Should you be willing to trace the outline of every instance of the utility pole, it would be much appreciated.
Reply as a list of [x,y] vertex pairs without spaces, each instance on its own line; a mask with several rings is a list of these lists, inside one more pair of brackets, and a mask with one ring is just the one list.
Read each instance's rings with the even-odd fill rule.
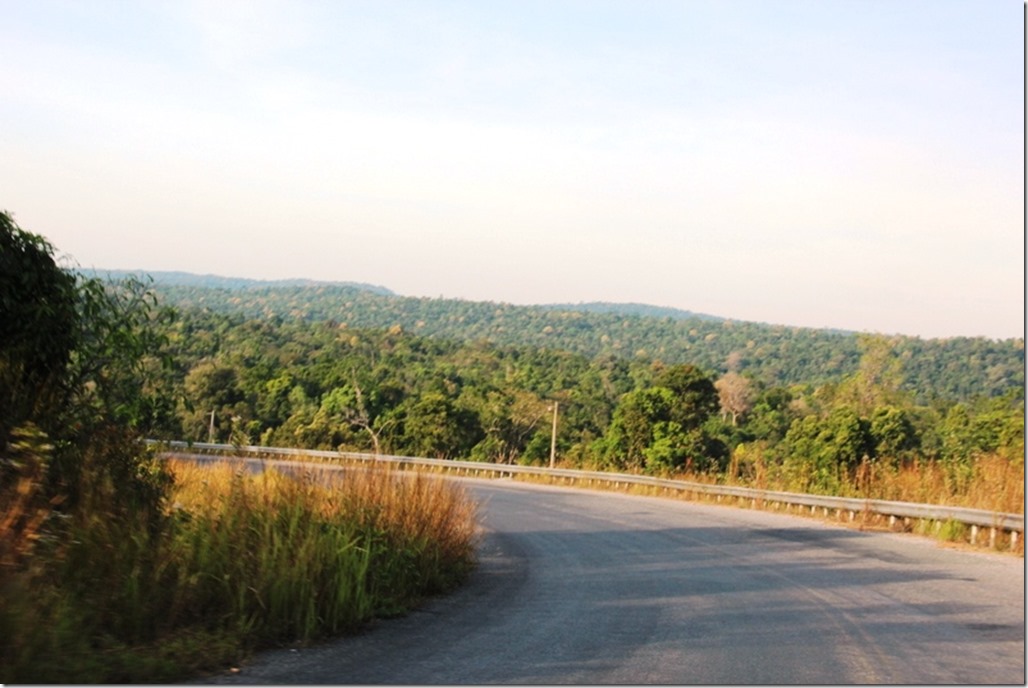
[[553,402],[553,419],[551,437],[550,465],[549,466],[551,469],[555,467],[555,459],[556,437],[557,427],[558,409],[559,403],[556,401]]
[[209,429],[209,434],[208,443],[214,443],[214,427],[215,413],[215,409],[212,409],[210,418]]

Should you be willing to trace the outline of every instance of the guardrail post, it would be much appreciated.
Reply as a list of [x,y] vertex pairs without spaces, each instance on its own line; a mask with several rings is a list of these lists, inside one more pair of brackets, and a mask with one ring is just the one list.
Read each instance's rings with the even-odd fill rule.
[[1011,531],[1010,536],[1010,546],[1011,550],[1016,549],[1018,538],[1018,531]]
[[971,533],[970,542],[972,545],[976,544],[978,533],[978,525],[971,525]]

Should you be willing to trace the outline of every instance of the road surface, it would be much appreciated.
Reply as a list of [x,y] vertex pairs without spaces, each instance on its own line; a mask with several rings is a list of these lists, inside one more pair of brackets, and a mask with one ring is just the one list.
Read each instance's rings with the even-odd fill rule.
[[308,648],[276,650],[257,655],[237,673],[207,677],[206,683],[431,684],[667,684],[1025,683],[1024,559],[955,549],[916,536],[861,532],[776,513],[501,481],[468,480],[464,483],[481,502],[484,528],[479,567],[466,586],[403,618],[375,622],[365,633]]

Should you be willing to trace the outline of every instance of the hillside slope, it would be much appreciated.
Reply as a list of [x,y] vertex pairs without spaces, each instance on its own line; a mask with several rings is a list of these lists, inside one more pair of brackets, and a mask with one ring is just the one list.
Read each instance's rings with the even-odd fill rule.
[[[646,358],[670,364],[688,362],[719,375],[731,368],[771,385],[823,384],[853,373],[860,362],[862,334],[745,322],[638,304],[597,304],[530,306],[448,299],[399,296],[382,287],[351,283],[268,282],[153,272],[155,290],[165,303],[182,308],[196,308],[248,317],[331,321],[340,327],[397,328],[424,336],[571,351],[591,357]],[[1010,393],[1024,396],[1024,339],[994,340],[979,338],[924,339],[899,336],[890,338],[894,354],[902,362],[903,387],[924,403],[934,398],[961,399]]]

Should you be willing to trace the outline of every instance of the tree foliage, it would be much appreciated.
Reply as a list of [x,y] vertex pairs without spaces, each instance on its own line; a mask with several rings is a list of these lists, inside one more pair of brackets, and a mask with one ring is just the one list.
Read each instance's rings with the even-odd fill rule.
[[[610,305],[606,308],[525,306],[446,299],[404,297],[352,285],[286,285],[253,282],[227,285],[224,281],[171,279],[158,275],[156,289],[166,303],[185,309],[197,307],[253,319],[298,319],[343,324],[356,329],[399,329],[403,332],[428,337],[469,342],[487,341],[497,346],[523,346],[578,353],[589,359],[608,357],[629,361],[639,358],[671,365],[689,363],[717,377],[731,370],[767,387],[837,383],[857,372],[863,361],[866,381],[896,383],[900,392],[914,395],[916,403],[930,403],[933,398],[968,401],[978,396],[1001,396],[1011,390],[1024,392],[1024,338],[998,341],[981,338],[922,339],[914,337],[886,337],[728,320],[669,311],[642,311],[637,307]],[[899,360],[903,375],[891,378],[888,366],[877,371],[868,368],[879,341],[884,342],[888,360]]]
[[[162,386],[178,398],[166,434],[201,440],[215,441],[400,453],[501,462],[548,463],[553,402],[560,403],[556,456],[566,465],[668,473],[689,469],[723,475],[736,455],[754,471],[751,457],[760,456],[765,470],[786,475],[794,488],[834,491],[853,479],[864,462],[897,467],[923,461],[967,466],[981,456],[999,454],[1015,462],[1023,452],[1023,390],[983,387],[978,395],[947,394],[916,381],[940,365],[972,375],[973,367],[953,366],[952,356],[972,349],[992,363],[993,381],[1023,378],[1023,346],[966,340],[946,351],[946,342],[774,328],[707,319],[682,331],[684,321],[603,313],[575,313],[427,299],[415,300],[325,285],[231,289],[184,288],[175,301],[162,286],[164,302],[183,303],[177,320],[161,325],[171,366],[161,373]],[[660,331],[669,337],[660,344],[650,336]],[[935,367],[924,365],[921,356],[935,357]]]
[[30,420],[45,420],[49,412],[59,407],[68,394],[64,378],[79,335],[75,277],[59,267],[54,259],[52,246],[43,238],[20,229],[9,214],[0,212],[0,380],[4,411],[0,419],[0,437],[6,437],[16,427]]
[[173,406],[159,381],[167,371],[160,350],[164,340],[159,330],[168,323],[168,312],[157,307],[155,298],[138,279],[115,283],[85,278],[57,265],[53,248],[46,240],[21,229],[7,213],[0,213],[0,397],[6,402],[0,426],[3,463],[0,472],[0,492],[11,490],[25,464],[17,459],[20,438],[38,436],[36,461],[45,466],[43,499],[71,511],[85,499],[110,499],[127,514],[147,511],[156,519],[168,479],[136,442],[143,433],[151,433],[173,424]]

